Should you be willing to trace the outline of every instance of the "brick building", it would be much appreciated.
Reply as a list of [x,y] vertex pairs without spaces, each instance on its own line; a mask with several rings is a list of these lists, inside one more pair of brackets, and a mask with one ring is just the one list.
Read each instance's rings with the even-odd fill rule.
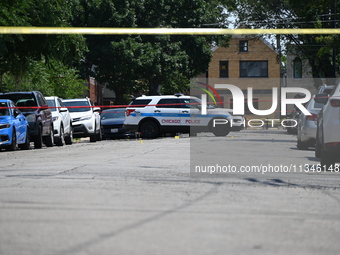
[[102,105],[103,103],[103,86],[98,83],[93,77],[90,77],[88,83],[88,89],[89,87],[87,94],[88,94],[87,96],[93,101],[95,105]]
[[[213,86],[216,84],[231,84],[236,86],[242,90],[245,97],[245,113],[250,117],[255,117],[249,111],[247,103],[247,87],[253,87],[253,105],[255,109],[264,110],[270,109],[272,105],[272,88],[275,87],[280,91],[281,83],[281,68],[279,60],[279,55],[268,42],[260,38],[240,36],[233,36],[228,47],[217,47],[213,49],[213,56],[207,73],[198,78],[200,82]],[[232,95],[229,90],[217,90],[223,101],[223,108],[233,108],[233,100]],[[278,106],[274,114],[264,117],[276,118],[280,118],[280,106]],[[190,91],[192,95],[198,95],[199,90]]]

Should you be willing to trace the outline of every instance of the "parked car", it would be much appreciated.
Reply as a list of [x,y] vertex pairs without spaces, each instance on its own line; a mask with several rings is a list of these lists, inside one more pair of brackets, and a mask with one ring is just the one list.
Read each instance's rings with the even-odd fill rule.
[[62,101],[59,97],[52,96],[50,97],[45,97],[47,103],[50,108],[52,113],[54,132],[54,141],[57,146],[63,146],[64,144],[69,145],[71,145],[73,141],[73,137],[72,120],[68,108],[66,108]]
[[201,100],[195,97],[178,94],[173,95],[151,96],[142,96],[137,98],[131,102],[126,111],[126,118],[124,124],[124,128],[132,132],[140,132],[143,137],[148,138],[157,138],[160,134],[171,133],[189,133],[194,136],[200,132],[211,132],[216,136],[226,136],[231,131],[239,131],[244,128],[244,117],[232,115],[228,109],[220,108],[207,107],[207,114],[202,114]]
[[318,94],[315,98],[316,102],[325,104],[319,113],[317,124],[316,144],[315,153],[316,157],[321,157],[321,166],[328,169],[333,168],[334,170],[335,163],[340,160],[340,82],[330,95],[326,94]]
[[33,91],[29,92],[19,92],[1,93],[0,96],[1,99],[9,99],[13,101],[18,108],[24,115],[26,119],[29,124],[29,133],[30,137],[34,142],[34,147],[37,149],[42,148],[43,142],[47,147],[51,147],[54,145],[53,126],[52,114],[44,97],[41,92],[37,91]]
[[78,98],[76,99],[63,99],[62,101],[69,111],[72,119],[73,135],[76,138],[86,137],[90,137],[90,142],[100,141],[101,139],[100,113],[99,113],[101,109],[99,107],[95,107],[92,101],[88,98]]
[[318,114],[321,109],[324,105],[325,104],[315,102],[315,97],[314,97],[307,103],[306,108],[311,114],[312,115],[306,115],[302,112],[300,113],[298,121],[297,130],[297,148],[301,150],[305,150],[309,147],[315,147],[316,137],[317,124]]
[[325,84],[321,85],[318,89],[317,94],[326,94],[330,95],[332,93],[334,86],[335,85],[328,85]]
[[17,109],[12,101],[4,99],[0,99],[0,148],[5,148],[8,150],[13,151],[17,146],[22,149],[26,150],[30,149],[30,138],[28,130],[29,129],[29,125],[23,114]]
[[102,137],[103,139],[122,138],[129,138],[134,137],[134,133],[126,131],[123,126],[125,119],[125,114],[126,108],[115,108],[113,109],[103,110],[101,114],[101,119]]

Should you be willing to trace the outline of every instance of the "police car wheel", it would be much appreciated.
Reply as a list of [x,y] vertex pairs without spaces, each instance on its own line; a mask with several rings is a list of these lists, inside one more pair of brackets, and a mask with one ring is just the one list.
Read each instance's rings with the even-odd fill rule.
[[141,126],[140,130],[143,137],[148,138],[157,138],[159,134],[159,128],[157,124],[153,121],[145,121]]
[[216,125],[215,127],[211,126],[211,132],[216,136],[224,136],[228,135],[230,131],[230,127],[229,124],[225,124],[223,125]]

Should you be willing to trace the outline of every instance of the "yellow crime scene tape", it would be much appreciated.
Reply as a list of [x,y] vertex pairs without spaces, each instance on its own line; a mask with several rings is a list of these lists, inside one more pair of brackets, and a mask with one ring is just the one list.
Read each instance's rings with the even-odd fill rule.
[[118,28],[74,27],[28,27],[0,26],[0,34],[88,34],[97,35],[108,34],[117,35],[128,34],[132,35],[136,34],[143,35],[155,35],[159,34],[178,35],[210,35],[223,34],[235,35],[274,34],[340,34],[340,28],[318,29],[244,29],[199,28]]

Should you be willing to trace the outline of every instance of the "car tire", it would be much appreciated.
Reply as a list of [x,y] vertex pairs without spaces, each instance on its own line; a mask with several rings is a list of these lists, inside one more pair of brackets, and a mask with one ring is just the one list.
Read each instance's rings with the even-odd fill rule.
[[[211,131],[214,135],[219,137],[222,136],[227,136],[230,132],[230,127],[229,123],[221,125],[216,125],[214,128],[213,125],[213,120],[212,120],[210,125],[211,129]],[[224,120],[226,119],[218,118],[216,119]]]
[[53,127],[51,126],[49,135],[45,137],[45,145],[48,147],[53,147],[54,143],[54,136]]
[[90,136],[90,142],[96,142],[97,140],[97,135],[95,134],[91,135]]
[[90,137],[90,142],[96,142],[97,140],[96,127],[95,125],[94,134],[91,134]]
[[302,142],[299,138],[297,141],[297,148],[300,150],[308,150],[308,143],[306,142]]
[[73,142],[73,129],[74,128],[70,127],[70,132],[65,138],[65,144],[67,145],[71,145]]
[[63,146],[65,143],[65,138],[64,129],[62,125],[60,128],[59,134],[60,132],[60,135],[58,139],[57,137],[56,144],[58,146]]
[[24,144],[20,144],[18,145],[21,150],[29,150],[30,148],[30,137],[28,131],[28,126],[27,128],[26,135],[26,139]]
[[102,134],[101,127],[98,131],[97,136],[97,141],[102,141]]
[[197,134],[199,133],[192,131],[190,131],[189,136],[192,137],[197,137]]
[[335,166],[336,158],[336,157],[335,153],[331,152],[324,151],[322,148],[321,153],[321,160],[320,164],[321,164],[323,170],[327,171],[329,170],[333,170]]
[[320,145],[318,137],[316,137],[315,152],[315,156],[316,158],[320,158],[321,156],[321,145]]
[[38,130],[38,134],[35,136],[34,141],[34,148],[37,149],[41,149],[43,144],[42,139],[42,133],[41,126],[39,126]]
[[159,128],[158,124],[154,121],[150,120],[147,120],[141,124],[140,130],[142,137],[147,138],[153,139],[158,137],[159,135]]
[[10,144],[7,148],[8,151],[14,151],[16,149],[17,143],[16,136],[16,132],[14,128],[13,127],[12,134],[12,141],[11,146]]

